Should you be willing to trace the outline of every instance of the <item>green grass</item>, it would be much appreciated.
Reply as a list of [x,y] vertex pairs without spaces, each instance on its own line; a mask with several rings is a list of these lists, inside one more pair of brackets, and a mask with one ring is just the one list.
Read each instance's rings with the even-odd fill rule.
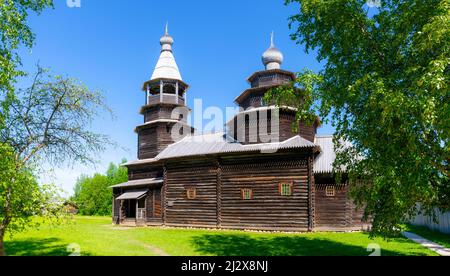
[[75,243],[79,245],[81,250],[81,255],[114,255],[170,255],[193,256],[199,255],[213,256],[217,255],[226,256],[270,256],[274,255],[289,256],[318,255],[368,255],[367,246],[372,243],[378,243],[381,248],[381,255],[436,255],[435,253],[419,245],[404,238],[396,238],[388,241],[380,238],[371,240],[366,233],[314,233],[296,234],[274,233],[262,233],[235,231],[224,231],[202,230],[150,228],[128,228],[112,226],[110,218],[98,217],[76,217],[73,223],[59,226],[43,226],[39,229],[18,234],[6,240],[6,250],[9,255],[68,255],[67,248],[69,244]]
[[441,245],[445,247],[450,248],[450,235],[430,230],[427,227],[410,225],[406,225],[405,227],[404,225],[404,231],[412,232],[425,238]]

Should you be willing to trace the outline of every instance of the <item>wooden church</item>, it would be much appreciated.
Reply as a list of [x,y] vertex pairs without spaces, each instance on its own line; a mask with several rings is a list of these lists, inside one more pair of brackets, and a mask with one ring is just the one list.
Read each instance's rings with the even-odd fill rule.
[[[297,133],[293,133],[291,125],[295,119],[295,109],[287,106],[279,108],[271,105],[264,105],[262,98],[269,89],[292,81],[295,77],[294,73],[281,69],[283,55],[274,45],[272,36],[271,46],[262,57],[265,70],[256,72],[247,79],[251,86],[234,100],[243,110],[227,123],[226,132],[198,134],[187,124],[187,115],[174,110],[186,109],[186,93],[189,87],[183,80],[174,57],[172,47],[174,39],[168,34],[167,30],[160,40],[161,48],[160,56],[150,80],[144,83],[145,103],[140,110],[145,122],[134,129],[138,135],[138,160],[125,164],[129,172],[129,182],[113,186],[113,220],[114,224],[135,225],[198,227],[232,229],[247,229],[293,231],[336,231],[361,229],[365,226],[362,221],[362,212],[357,210],[348,197],[348,184],[335,184],[332,164],[335,156],[332,136],[315,135],[320,124],[319,118],[312,126],[300,121]],[[279,139],[267,141],[260,138],[263,129]],[[179,128],[180,138],[174,139],[173,128]],[[277,128],[271,124],[276,120]]]

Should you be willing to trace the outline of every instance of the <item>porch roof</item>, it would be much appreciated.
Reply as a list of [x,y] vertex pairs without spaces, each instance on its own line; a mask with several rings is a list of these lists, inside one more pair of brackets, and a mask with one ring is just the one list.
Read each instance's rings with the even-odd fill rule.
[[109,187],[112,188],[122,188],[139,186],[155,184],[162,184],[163,182],[163,178],[150,178],[146,179],[134,180],[123,183]]
[[145,195],[148,191],[149,190],[143,190],[139,191],[127,192],[123,194],[117,198],[115,199],[118,200],[122,200],[135,199],[139,199]]

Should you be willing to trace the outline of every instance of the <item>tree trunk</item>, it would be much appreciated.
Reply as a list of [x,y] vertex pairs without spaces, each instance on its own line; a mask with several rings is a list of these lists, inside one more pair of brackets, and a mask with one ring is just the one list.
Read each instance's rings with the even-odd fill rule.
[[[6,252],[4,246],[4,237],[8,226],[11,221],[11,212],[12,210],[11,205],[12,187],[8,187],[5,199],[4,216],[3,221],[1,221],[0,228],[0,256],[6,256]],[[14,178],[13,181],[11,182],[14,182]]]
[[6,256],[6,252],[4,246],[4,230],[2,230],[4,229],[0,230],[0,256]]

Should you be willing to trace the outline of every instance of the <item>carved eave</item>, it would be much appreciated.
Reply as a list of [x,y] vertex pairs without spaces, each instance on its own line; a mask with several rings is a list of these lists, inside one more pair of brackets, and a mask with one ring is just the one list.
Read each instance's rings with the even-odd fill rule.
[[241,103],[251,95],[255,93],[262,92],[264,92],[270,89],[281,86],[278,84],[274,85],[260,87],[250,88],[246,90],[234,100],[236,104],[240,105]]
[[159,102],[161,103],[156,103],[142,106],[139,112],[142,115],[144,115],[146,111],[152,108],[160,106],[181,107],[186,108],[190,113],[192,110],[192,109],[188,107],[183,104],[179,104],[171,103]]
[[[285,106],[278,106],[273,105],[269,106],[266,106],[254,108],[251,108],[247,110],[242,111],[236,114],[230,119],[226,122],[226,125],[231,126],[229,125],[233,124],[236,119],[239,115],[245,114],[249,114],[254,112],[258,112],[269,111],[273,109],[277,108],[281,111],[288,112],[294,114],[296,113],[298,109],[293,107]],[[316,118],[314,121],[314,123],[316,127],[320,127],[321,125],[321,121],[318,115]]]
[[286,70],[278,69],[273,69],[269,70],[265,70],[256,72],[250,76],[247,80],[250,83],[254,81],[255,79],[256,78],[264,75],[275,74],[280,74],[290,76],[292,80],[294,80],[296,79],[296,75],[292,72]]
[[162,161],[155,158],[150,158],[148,159],[143,159],[132,161],[126,163],[121,165],[121,166],[129,168],[131,168],[146,167],[148,170],[150,165],[151,167],[151,169],[162,169],[163,165],[163,163]]
[[144,124],[140,125],[135,128],[135,130],[136,134],[139,130],[149,128],[158,124],[165,124],[170,126],[178,123],[182,124],[191,128],[191,131],[195,130],[194,128],[190,126],[187,122],[179,121],[181,120],[169,119],[157,119],[159,120],[150,121]]
[[178,84],[180,87],[180,89],[183,89],[186,93],[190,86],[181,80],[172,79],[164,78],[157,78],[159,79],[154,79],[144,82],[143,86],[142,87],[142,91],[146,92],[147,90],[147,86],[153,87],[151,86],[159,86],[161,81],[170,82],[178,82]]

